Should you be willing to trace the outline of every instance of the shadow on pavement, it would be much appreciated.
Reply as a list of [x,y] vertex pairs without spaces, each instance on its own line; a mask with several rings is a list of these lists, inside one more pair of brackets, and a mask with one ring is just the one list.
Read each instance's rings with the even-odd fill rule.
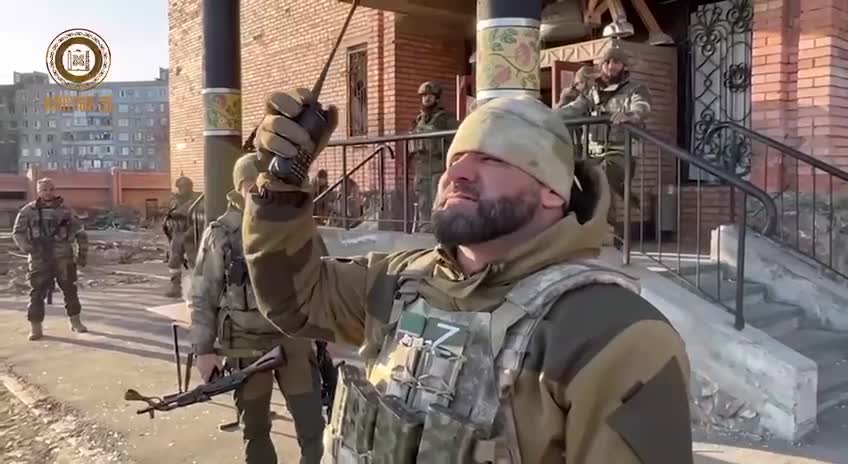
[[140,349],[129,348],[113,344],[94,341],[90,341],[78,338],[72,338],[62,337],[45,334],[43,340],[47,341],[50,340],[80,346],[108,351],[112,351],[139,356],[145,358],[151,358],[161,360],[167,362],[173,362],[173,356],[163,353]]

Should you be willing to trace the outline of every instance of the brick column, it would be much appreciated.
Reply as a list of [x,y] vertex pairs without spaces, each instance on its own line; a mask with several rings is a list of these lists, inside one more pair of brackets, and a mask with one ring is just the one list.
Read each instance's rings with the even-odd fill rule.
[[[797,145],[797,93],[798,49],[797,12],[798,0],[754,0],[752,84],[752,129],[793,146]],[[772,151],[768,151],[760,144],[753,144],[751,181],[769,191],[777,191],[783,183],[783,170],[781,157]]]
[[[848,169],[848,0],[803,0],[800,4],[799,19],[800,39],[799,43],[798,100],[799,115],[798,132],[802,139],[801,150],[822,159],[843,169]],[[802,183],[801,187],[810,187]]]

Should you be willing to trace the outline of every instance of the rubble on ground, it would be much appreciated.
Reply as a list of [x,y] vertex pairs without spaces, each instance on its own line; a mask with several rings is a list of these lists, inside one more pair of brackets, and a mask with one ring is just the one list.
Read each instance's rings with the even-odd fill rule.
[[[123,274],[103,268],[103,266],[152,262],[163,262],[166,252],[167,244],[163,235],[155,233],[133,233],[124,239],[120,233],[113,234],[109,232],[101,233],[108,237],[98,238],[100,231],[89,235],[89,248],[86,267],[78,269],[78,285],[80,289],[139,283],[150,281],[147,277]],[[0,239],[0,255],[7,257],[0,264],[0,294],[10,294],[23,295],[29,292],[27,277],[26,255],[21,253],[7,235]]]
[[756,442],[765,440],[769,438],[767,431],[760,425],[760,416],[751,405],[728,394],[715,382],[693,371],[690,384],[690,408],[693,427],[702,429],[706,432],[714,432],[720,434],[740,436]]

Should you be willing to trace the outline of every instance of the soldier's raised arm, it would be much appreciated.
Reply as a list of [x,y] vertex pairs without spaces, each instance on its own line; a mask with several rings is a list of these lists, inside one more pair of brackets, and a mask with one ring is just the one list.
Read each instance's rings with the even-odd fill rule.
[[30,254],[33,250],[33,245],[30,239],[29,220],[29,216],[31,209],[28,205],[22,208],[16,217],[12,232],[13,240],[18,247],[23,253]]
[[[369,289],[389,267],[384,255],[371,254],[367,257],[348,259],[321,258],[322,247],[312,215],[312,198],[308,178],[299,179],[299,186],[287,183],[267,172],[261,172],[256,185],[270,194],[268,199],[255,194],[246,201],[243,231],[245,255],[260,311],[280,330],[291,335],[359,345],[363,340],[368,316],[366,310]],[[311,153],[319,153],[326,145],[337,122],[336,109],[329,107],[330,123],[316,144],[294,120],[301,111],[302,102],[312,98],[307,90],[299,90],[290,94],[274,93],[266,104],[282,115],[267,115],[259,127],[255,141],[257,148],[284,158],[293,159],[306,174],[311,162]]]

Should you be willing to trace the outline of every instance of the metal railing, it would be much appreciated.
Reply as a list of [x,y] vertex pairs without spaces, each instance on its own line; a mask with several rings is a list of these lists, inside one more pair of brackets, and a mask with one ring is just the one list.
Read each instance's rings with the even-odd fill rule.
[[[409,232],[417,232],[425,229],[429,221],[425,210],[429,208],[420,200],[422,196],[434,198],[436,189],[429,176],[424,176],[429,187],[427,192],[418,192],[410,182],[420,176],[410,179],[410,162],[413,156],[422,149],[415,144],[428,143],[432,149],[427,152],[428,172],[443,170],[443,161],[433,154],[446,153],[449,141],[457,131],[441,131],[422,134],[404,134],[389,136],[332,140],[316,162],[316,168],[325,168],[337,172],[336,179],[328,188],[315,198],[316,205],[331,196],[336,197],[335,206],[327,215],[316,214],[316,219],[329,225],[334,225],[348,229],[364,222],[375,222],[378,227]],[[351,216],[350,205],[356,205],[363,203],[362,212],[356,211]],[[347,191],[351,185],[343,179],[352,179],[356,192]],[[352,156],[359,161],[351,161]],[[386,173],[391,168],[394,172]]]
[[[726,131],[763,145],[765,149],[758,149],[752,144],[748,153],[751,158],[751,178],[765,189],[779,206],[777,213],[778,232],[770,238],[814,260],[844,278],[848,278],[848,266],[834,261],[834,236],[840,233],[840,227],[835,225],[834,192],[848,193],[848,172],[802,152],[779,141],[751,130],[734,122],[721,122],[714,125],[705,135],[706,142],[712,143],[721,132]],[[754,211],[750,220],[758,221],[760,211]],[[738,161],[734,159],[725,164],[735,166]],[[778,154],[772,154],[770,150],[776,150]],[[819,230],[823,225],[824,231]]]

